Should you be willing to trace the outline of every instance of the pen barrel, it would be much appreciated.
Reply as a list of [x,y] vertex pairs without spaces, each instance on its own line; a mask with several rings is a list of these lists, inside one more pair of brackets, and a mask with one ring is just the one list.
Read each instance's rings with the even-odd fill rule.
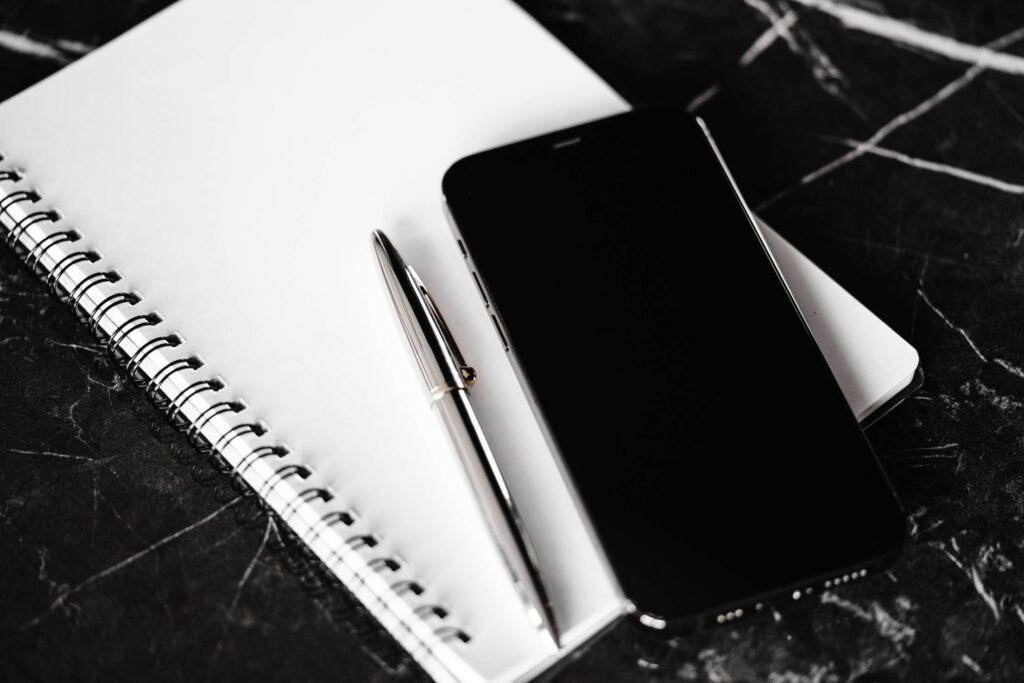
[[493,541],[509,572],[509,576],[538,635],[550,651],[558,650],[558,632],[533,545],[513,501],[503,474],[472,408],[466,388],[476,374],[463,360],[452,335],[432,298],[412,268],[407,265],[385,234],[377,230],[373,235],[375,249],[387,287],[418,364],[429,388],[431,397],[441,414],[490,531]]
[[436,398],[435,403],[444,421],[499,551],[533,623],[552,649],[557,649],[557,630],[536,553],[527,530],[511,496],[506,481],[482,430],[469,400],[468,393],[465,389],[451,389]]

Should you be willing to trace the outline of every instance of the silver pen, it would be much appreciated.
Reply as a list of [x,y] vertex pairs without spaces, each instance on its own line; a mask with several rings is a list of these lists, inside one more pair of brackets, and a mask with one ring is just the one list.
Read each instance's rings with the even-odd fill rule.
[[391,296],[420,368],[426,380],[431,401],[440,411],[504,561],[531,620],[549,649],[558,650],[559,636],[534,549],[499,467],[471,404],[468,389],[476,380],[476,371],[465,362],[438,308],[414,270],[406,264],[386,235],[378,230],[373,233],[374,246]]

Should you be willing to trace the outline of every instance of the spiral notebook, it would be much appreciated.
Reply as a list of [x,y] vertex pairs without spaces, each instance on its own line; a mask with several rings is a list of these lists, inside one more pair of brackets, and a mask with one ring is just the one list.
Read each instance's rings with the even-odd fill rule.
[[[505,359],[444,221],[439,180],[451,161],[478,150],[627,109],[609,87],[508,0],[347,2],[298,0],[283,8],[270,0],[183,0],[110,44],[0,106],[0,233],[144,385],[151,398],[200,448],[221,454],[434,679],[445,681],[515,681],[538,674],[624,613],[628,607]],[[430,409],[371,252],[370,230],[386,229],[429,283],[483,380],[473,398],[495,444],[550,583],[565,645],[559,654],[545,651],[511,584],[440,423]],[[815,295],[801,302],[817,336],[837,321],[856,331],[853,346],[833,334],[829,357],[848,371],[843,387],[857,414],[868,414],[901,385],[914,350],[783,241],[772,243]],[[870,360],[879,354],[902,361],[882,367]]]

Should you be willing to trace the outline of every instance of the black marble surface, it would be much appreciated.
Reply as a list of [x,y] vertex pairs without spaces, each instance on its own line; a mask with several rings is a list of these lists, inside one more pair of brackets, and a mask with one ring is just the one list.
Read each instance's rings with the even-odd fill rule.
[[[626,621],[572,660],[558,680],[768,681],[774,683],[917,681],[1018,681],[1024,679],[1024,198],[1024,3],[897,0],[523,0],[523,5],[631,101],[692,103],[708,121],[752,206],[920,350],[925,377],[923,388],[868,432],[911,517],[911,541],[890,571],[707,631],[645,631]],[[0,250],[0,680],[280,680],[393,681],[419,676],[406,661],[381,664],[378,647],[364,648],[329,600],[303,590],[271,520],[240,526],[231,490],[197,483],[182,459],[180,440],[164,431],[86,331],[4,250]],[[0,2],[0,98],[15,94],[163,7],[165,0]]]

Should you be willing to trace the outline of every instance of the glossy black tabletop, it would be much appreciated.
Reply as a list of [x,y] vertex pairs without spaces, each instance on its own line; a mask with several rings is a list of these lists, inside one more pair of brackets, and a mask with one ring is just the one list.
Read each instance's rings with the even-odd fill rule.
[[[1024,189],[1024,4],[1017,2],[794,0],[525,0],[522,4],[630,101],[686,104],[707,119],[740,187],[757,212],[920,350],[924,387],[867,431],[910,516],[910,543],[888,571],[699,632],[677,623],[655,632],[624,621],[559,671],[557,681],[665,680],[730,682],[1013,681],[1024,679]],[[191,463],[180,436],[170,431],[85,330],[6,249],[0,249],[0,680],[188,680],[399,681],[422,676],[409,659],[397,656],[330,590],[317,590],[316,567],[303,566],[272,520],[247,516],[235,492]],[[140,1],[26,3],[0,0],[0,98],[12,95],[135,25],[168,3]]]

